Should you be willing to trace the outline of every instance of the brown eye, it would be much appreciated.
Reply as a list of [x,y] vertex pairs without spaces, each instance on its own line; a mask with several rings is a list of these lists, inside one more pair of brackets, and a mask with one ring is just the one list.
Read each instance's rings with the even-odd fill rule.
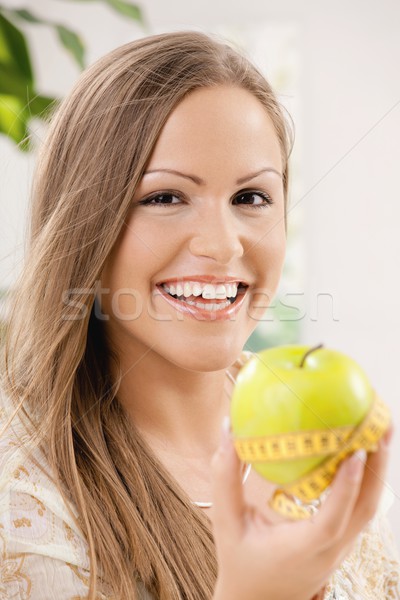
[[170,206],[178,204],[181,200],[176,194],[167,192],[165,193],[160,193],[149,197],[139,202],[139,204],[144,205]]
[[234,200],[251,208],[263,208],[272,204],[273,204],[273,200],[269,195],[264,192],[257,190],[249,190],[247,191],[243,191],[236,195]]

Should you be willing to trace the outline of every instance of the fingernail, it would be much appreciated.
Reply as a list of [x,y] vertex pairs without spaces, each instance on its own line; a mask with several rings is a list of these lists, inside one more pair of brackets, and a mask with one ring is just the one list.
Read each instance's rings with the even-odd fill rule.
[[347,473],[352,481],[356,482],[360,480],[362,476],[367,456],[367,452],[363,449],[359,449],[347,460]]

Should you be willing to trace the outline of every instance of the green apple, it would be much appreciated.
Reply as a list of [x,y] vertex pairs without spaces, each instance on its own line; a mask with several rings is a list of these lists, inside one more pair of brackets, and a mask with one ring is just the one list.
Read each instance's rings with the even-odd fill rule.
[[[233,438],[250,438],[313,430],[323,430],[346,426],[357,426],[364,418],[370,409],[375,397],[375,393],[364,371],[354,360],[340,352],[320,346],[288,345],[263,350],[254,355],[242,368],[238,374],[231,401],[231,417]],[[327,457],[316,456],[277,462],[254,462],[253,467],[259,474],[274,483],[283,484],[291,483],[310,472]]]

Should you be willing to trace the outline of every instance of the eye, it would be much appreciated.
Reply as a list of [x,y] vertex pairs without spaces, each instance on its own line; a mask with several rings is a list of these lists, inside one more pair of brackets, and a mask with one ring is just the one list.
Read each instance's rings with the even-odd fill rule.
[[176,205],[181,202],[181,198],[176,193],[172,192],[161,192],[163,193],[158,193],[151,196],[140,201],[138,204],[143,205],[167,206]]
[[262,191],[258,190],[244,190],[235,195],[234,201],[237,201],[251,208],[257,209],[266,207],[273,204],[272,198],[266,193]]

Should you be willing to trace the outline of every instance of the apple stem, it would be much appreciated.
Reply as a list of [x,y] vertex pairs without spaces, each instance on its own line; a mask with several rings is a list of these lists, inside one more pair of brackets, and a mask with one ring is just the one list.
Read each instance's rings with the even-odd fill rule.
[[306,359],[310,354],[318,349],[322,348],[325,346],[322,344],[316,345],[318,346],[313,347],[307,351],[303,357],[301,363],[300,362],[300,367],[301,369],[304,365]]

